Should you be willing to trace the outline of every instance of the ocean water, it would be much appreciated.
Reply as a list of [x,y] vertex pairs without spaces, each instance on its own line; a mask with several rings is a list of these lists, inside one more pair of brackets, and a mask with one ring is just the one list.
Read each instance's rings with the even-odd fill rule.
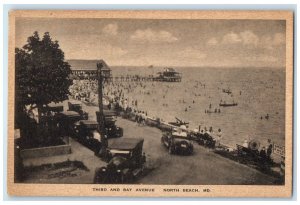
[[[135,89],[134,92],[128,94],[129,100],[138,99],[138,109],[147,111],[148,116],[159,117],[168,122],[175,121],[176,116],[190,123],[189,128],[193,129],[201,126],[201,129],[212,127],[214,131],[221,129],[223,134],[223,138],[222,142],[231,146],[238,144],[242,144],[245,139],[255,139],[261,142],[262,145],[266,143],[267,139],[271,139],[274,142],[284,146],[285,138],[285,68],[199,68],[195,67],[183,68],[176,68],[176,71],[182,73],[182,82],[143,82],[143,88]],[[144,67],[112,67],[112,73],[114,76],[127,75],[154,75],[163,69],[156,67],[152,68]],[[237,102],[239,106],[229,107],[219,107],[220,100],[228,102]],[[228,88],[233,92],[230,95],[221,91]],[[214,113],[216,108],[220,109],[221,113]],[[213,113],[207,114],[204,110],[211,110]],[[269,119],[264,118],[268,115]]]

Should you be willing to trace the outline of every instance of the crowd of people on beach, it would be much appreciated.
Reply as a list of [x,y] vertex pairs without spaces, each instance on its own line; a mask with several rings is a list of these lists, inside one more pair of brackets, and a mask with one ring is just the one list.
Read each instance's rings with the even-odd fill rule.
[[95,102],[97,98],[98,86],[98,81],[94,79],[86,79],[82,80],[78,79],[75,79],[74,78],[73,83],[69,88],[69,90],[71,97],[77,100],[83,101],[86,102]]
[[[147,111],[141,110],[139,106],[139,102],[138,98],[134,98],[136,92],[142,95],[150,95],[150,91],[144,91],[147,85],[143,82],[132,81],[134,82],[105,82],[103,86],[103,95],[109,99],[109,107],[112,108],[112,105],[118,109],[122,109],[123,111],[136,113],[139,116],[147,116]],[[85,79],[83,80],[74,80],[72,85],[69,90],[70,90],[71,97],[75,99],[80,101],[94,103],[95,105],[99,102],[97,101],[98,97],[98,81],[91,79]]]
[[[108,82],[105,82],[103,88],[103,95],[109,98],[111,104],[123,110],[132,112],[135,114],[148,116],[149,110],[147,110],[147,106],[143,106],[145,98],[149,99],[153,105],[159,105],[161,102],[161,106],[167,108],[170,106],[169,101],[165,99],[168,94],[174,88],[174,84],[166,84],[163,86],[157,86],[157,83],[153,82],[139,81],[112,81]],[[77,100],[80,100],[84,102],[97,104],[98,100],[98,81],[94,79],[77,79],[73,81],[73,84],[70,88],[71,97]],[[189,111],[195,103],[197,96],[202,94],[194,93],[196,98],[190,99],[193,101],[188,105],[187,99],[183,98],[179,98],[178,104],[187,107],[183,107],[185,112],[189,112]],[[193,86],[201,90],[206,89],[206,84],[200,81],[196,81]],[[212,109],[211,105],[210,103],[210,108],[206,110],[206,113],[219,113],[221,112],[220,108]],[[156,96],[157,91],[162,93],[162,99],[158,99]],[[153,116],[151,117],[161,117],[150,112]],[[203,90],[203,95],[206,95]],[[188,92],[187,88],[185,92]],[[149,97],[142,97],[147,96]]]
[[[148,111],[140,105],[144,103],[143,95],[148,96],[152,96],[152,103],[155,104],[160,103],[160,100],[155,97],[155,95],[158,91],[155,82],[133,81],[118,81],[112,82],[105,82],[103,88],[103,95],[108,97],[111,105],[123,110],[127,112],[131,112],[135,115],[140,116],[137,121],[142,122],[144,121],[145,116],[148,116]],[[98,92],[98,81],[93,79],[83,79],[79,80],[74,80],[73,84],[70,88],[71,97],[77,100],[97,104]],[[162,96],[163,100],[172,88],[172,84],[160,87],[160,88],[164,94]],[[195,86],[205,89],[206,84],[197,81]],[[187,103],[185,98],[181,98],[183,99],[179,99],[178,103],[183,105],[183,106]],[[162,101],[162,107],[168,107],[170,103]],[[187,112],[191,109],[191,105],[185,108],[185,112]],[[216,109],[215,112],[220,114],[220,109]],[[191,104],[195,104],[195,99],[193,99]],[[154,117],[161,117],[159,116],[151,116]],[[211,103],[210,106],[211,109]]]

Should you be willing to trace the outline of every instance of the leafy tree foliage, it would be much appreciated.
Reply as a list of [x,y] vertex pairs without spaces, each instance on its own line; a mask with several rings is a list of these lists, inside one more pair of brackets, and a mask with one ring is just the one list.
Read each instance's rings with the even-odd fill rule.
[[52,41],[52,40],[48,32],[45,33],[42,39],[40,39],[38,32],[34,32],[34,34],[28,38],[27,43],[22,49],[18,48],[15,49],[15,62],[16,84],[16,112],[23,110],[26,105],[30,105],[34,108],[39,108],[39,113],[42,106],[50,103],[51,102],[59,102],[68,99],[69,90],[68,89],[72,82],[69,76],[71,73],[70,65],[64,61],[64,53],[59,46],[58,41]]

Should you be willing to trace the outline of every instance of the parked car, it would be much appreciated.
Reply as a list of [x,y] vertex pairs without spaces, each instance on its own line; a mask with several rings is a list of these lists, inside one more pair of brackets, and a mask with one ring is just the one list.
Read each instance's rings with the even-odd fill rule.
[[47,105],[42,107],[42,111],[41,109],[42,114],[40,118],[40,122],[43,123],[52,124],[50,125],[55,125],[57,124],[56,117],[58,113],[63,112],[63,105],[59,104],[51,103]]
[[43,113],[47,112],[51,112],[56,113],[63,112],[64,108],[63,110],[63,106],[60,102],[60,104],[51,103],[47,105],[42,108],[42,111]]
[[58,124],[59,129],[62,135],[70,136],[72,137],[76,136],[77,132],[76,130],[77,122],[81,120],[82,120],[82,116],[78,113],[74,111],[65,111],[57,114],[56,117]]
[[[108,110],[104,110],[104,128],[105,134],[106,134],[108,138],[122,137],[123,135],[123,128],[116,126],[117,115],[116,112]],[[100,121],[100,112],[98,111],[96,112],[97,120],[99,123]]]
[[163,133],[163,135],[161,138],[161,142],[168,150],[170,155],[171,154],[177,153],[184,154],[193,154],[193,145],[192,141],[188,138],[187,134],[184,132],[172,131],[174,132],[169,132]]
[[82,104],[79,102],[71,101],[73,102],[68,102],[68,107],[69,107],[68,111],[74,111],[80,114],[82,118],[82,119],[87,120],[88,120],[88,113],[82,110]]
[[108,146],[107,150],[107,154],[109,162],[105,167],[97,168],[95,172],[94,183],[108,184],[115,183],[119,184],[126,183],[130,182],[143,173],[144,168],[144,164],[146,160],[145,155],[143,152],[143,145],[144,139],[128,138],[121,138],[117,139],[114,139]]
[[99,130],[99,126],[97,121],[83,120],[82,120],[78,122],[77,121],[75,131],[76,129],[76,136],[79,142],[86,146],[92,150],[96,153],[98,153],[101,148],[101,136]]

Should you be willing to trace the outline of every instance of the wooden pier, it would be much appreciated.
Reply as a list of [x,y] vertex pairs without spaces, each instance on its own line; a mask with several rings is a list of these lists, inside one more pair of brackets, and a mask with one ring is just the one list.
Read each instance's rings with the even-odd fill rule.
[[[127,75],[125,76],[109,76],[106,80],[110,82],[154,82],[152,81],[161,82],[179,82],[181,81],[181,77],[180,79],[171,79],[173,78],[167,79],[156,77],[155,77],[152,75],[147,76],[133,75]],[[91,72],[90,71],[89,75],[84,75],[80,74],[80,75],[73,74],[72,78],[74,79],[81,80],[96,80],[96,76]]]
[[156,81],[156,78],[155,77],[151,75],[147,76],[133,75],[127,75],[125,76],[116,76],[112,77],[112,81],[115,82],[143,82],[152,81]]

